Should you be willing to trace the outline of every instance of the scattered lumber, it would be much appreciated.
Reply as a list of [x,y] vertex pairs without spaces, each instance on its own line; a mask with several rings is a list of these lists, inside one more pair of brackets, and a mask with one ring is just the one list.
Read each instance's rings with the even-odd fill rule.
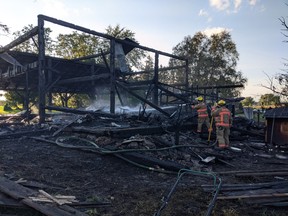
[[[15,182],[3,177],[0,177],[0,192],[10,197],[19,202],[20,206],[23,204],[36,210],[47,216],[88,216],[84,213],[75,209],[70,206],[66,205],[67,202],[71,203],[72,201],[76,201],[73,196],[65,196],[65,203],[62,198],[61,202],[59,197],[55,197],[42,190],[37,191],[30,189],[18,184]],[[44,195],[45,197],[51,199],[47,202],[38,202],[40,201],[33,198],[40,195]]]
[[[276,181],[274,182],[269,182],[249,184],[223,184],[219,196],[216,198],[219,200],[228,200],[243,199],[252,204],[262,205],[279,206],[287,206],[288,200],[288,181]],[[215,190],[215,185],[201,185],[205,192],[206,191],[210,192]]]

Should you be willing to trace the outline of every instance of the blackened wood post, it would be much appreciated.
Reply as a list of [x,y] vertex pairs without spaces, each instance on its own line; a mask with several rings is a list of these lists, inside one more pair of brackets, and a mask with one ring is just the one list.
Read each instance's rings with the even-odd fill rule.
[[39,81],[38,86],[39,106],[39,124],[44,123],[45,121],[45,51],[44,32],[44,20],[40,17],[38,15],[38,40],[39,46],[38,65],[38,75]]
[[186,58],[185,63],[185,89],[187,93],[189,89],[189,68],[188,61]]
[[[52,82],[53,77],[52,76],[52,70],[51,72],[52,64],[52,60],[50,59],[48,59],[48,67],[47,71],[48,73],[47,77],[48,75],[48,79],[49,87]],[[51,106],[52,104],[52,94],[50,90],[48,92],[48,105]],[[47,89],[46,90],[47,92]]]
[[115,112],[115,84],[116,86],[115,77],[115,41],[116,40],[112,39],[110,41],[110,113],[114,114]]
[[[185,80],[186,78],[185,83],[185,90],[188,94],[189,90],[189,70],[188,59],[186,59],[185,62]],[[187,99],[188,99],[190,103],[193,101],[192,95],[189,94]],[[188,112],[189,106],[185,106],[186,112]]]
[[[96,75],[95,71],[95,67],[94,64],[91,64],[90,70],[91,72],[91,76],[92,76]],[[92,80],[91,83],[92,86],[95,86],[95,80]],[[95,88],[94,91],[95,93]]]
[[153,82],[154,84],[153,95],[153,99],[152,99],[154,104],[157,105],[158,105],[158,89],[159,73],[159,53],[157,52],[155,52],[155,57],[154,74]]
[[24,111],[25,109],[28,114],[29,110],[29,85],[28,74],[28,70],[26,70],[25,75],[26,82],[25,83],[25,91],[24,106]]

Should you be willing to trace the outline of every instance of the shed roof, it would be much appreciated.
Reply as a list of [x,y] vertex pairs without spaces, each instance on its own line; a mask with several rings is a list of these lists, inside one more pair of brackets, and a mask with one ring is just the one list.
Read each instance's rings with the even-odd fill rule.
[[269,118],[288,118],[288,107],[279,107],[281,108],[276,108],[268,110],[265,112],[264,117]]

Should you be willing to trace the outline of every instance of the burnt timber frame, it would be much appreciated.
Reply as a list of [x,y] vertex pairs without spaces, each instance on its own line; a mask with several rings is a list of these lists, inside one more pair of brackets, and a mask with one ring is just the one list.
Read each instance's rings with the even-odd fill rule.
[[[115,100],[117,93],[117,86],[118,86],[131,94],[132,90],[128,90],[134,87],[132,86],[126,87],[120,84],[118,78],[115,65],[115,44],[117,43],[150,52],[154,53],[154,63],[153,78],[145,83],[135,82],[134,86],[141,86],[142,89],[147,89],[147,84],[153,85],[152,92],[152,101],[146,100],[134,93],[136,97],[143,102],[147,103],[159,111],[166,115],[170,115],[159,107],[159,72],[164,70],[159,68],[159,59],[160,55],[166,57],[173,58],[184,62],[185,63],[177,68],[183,68],[185,71],[185,77],[186,79],[182,85],[184,87],[183,91],[188,89],[188,60],[184,58],[150,48],[138,44],[130,40],[121,40],[108,35],[60,20],[43,15],[38,15],[38,26],[27,33],[21,36],[4,47],[0,47],[0,54],[8,52],[13,48],[31,38],[34,36],[38,35],[38,44],[37,67],[34,68],[38,74],[31,79],[31,75],[26,70],[24,78],[22,75],[22,82],[18,80],[11,87],[11,83],[15,78],[9,80],[4,83],[0,84],[0,88],[4,90],[21,90],[26,92],[26,109],[28,109],[29,99],[29,90],[38,89],[38,103],[40,124],[45,122],[45,109],[53,109],[53,106],[46,105],[47,97],[50,104],[51,102],[51,98],[50,96],[52,92],[66,92],[61,89],[61,85],[74,83],[78,81],[87,79],[92,81],[102,78],[109,82],[107,84],[110,88],[110,113],[115,114]],[[110,41],[110,48],[108,52],[101,53],[72,60],[66,60],[54,58],[45,55],[44,25],[46,21],[48,22],[69,28],[99,37]],[[99,75],[95,75],[91,74],[87,76],[75,77],[62,77],[61,71],[52,67],[54,61],[62,61],[66,64],[70,63],[74,63],[82,59],[88,59],[94,56],[104,56],[108,54],[109,52],[109,65],[107,62],[105,68],[106,72]],[[77,93],[87,93],[89,89],[85,89]],[[2,79],[2,71],[0,67],[1,77]],[[51,78],[56,74],[54,80]],[[88,67],[92,68],[95,66],[93,65]]]

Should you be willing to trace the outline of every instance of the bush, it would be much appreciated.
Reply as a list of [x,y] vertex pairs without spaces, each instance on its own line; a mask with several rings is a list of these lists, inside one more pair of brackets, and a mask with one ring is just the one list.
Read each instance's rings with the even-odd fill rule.
[[4,106],[3,110],[6,111],[12,111],[12,108],[6,103]]

